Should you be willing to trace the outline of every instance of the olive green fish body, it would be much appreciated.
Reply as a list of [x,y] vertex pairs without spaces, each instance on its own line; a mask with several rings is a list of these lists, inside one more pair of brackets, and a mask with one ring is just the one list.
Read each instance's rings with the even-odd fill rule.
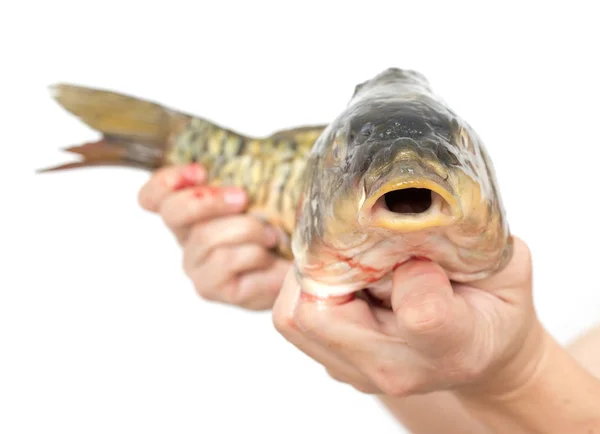
[[53,86],[54,97],[65,109],[102,134],[101,140],[65,149],[83,156],[82,160],[42,171],[101,165],[121,165],[153,170],[169,165],[198,162],[207,168],[210,185],[232,185],[244,188],[249,194],[248,211],[278,228],[285,235],[277,251],[283,257],[293,259],[304,290],[317,296],[343,296],[366,288],[381,299],[389,295],[391,273],[399,265],[415,257],[427,258],[440,264],[454,281],[465,282],[485,277],[503,268],[512,255],[510,234],[491,160],[475,131],[434,94],[424,76],[416,72],[392,68],[357,86],[347,108],[329,125],[293,128],[260,138],[250,137],[219,126],[203,118],[179,112],[149,101],[117,93],[71,85]]
[[237,186],[245,189],[249,198],[249,211],[282,230],[290,236],[295,226],[295,213],[300,191],[298,187],[309,154],[315,141],[323,130],[325,126],[309,126],[280,131],[267,138],[251,138],[220,127],[200,118],[192,117],[179,131],[170,138],[168,149],[165,155],[165,165],[199,162],[208,170],[208,183],[217,186]]

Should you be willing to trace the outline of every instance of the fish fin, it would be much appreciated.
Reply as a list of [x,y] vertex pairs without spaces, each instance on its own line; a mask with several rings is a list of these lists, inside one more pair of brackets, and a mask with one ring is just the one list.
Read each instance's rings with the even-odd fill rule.
[[96,166],[114,166],[135,167],[143,169],[151,169],[151,163],[149,159],[144,163],[138,154],[137,158],[134,151],[132,158],[127,155],[131,145],[126,142],[122,142],[116,139],[106,136],[95,142],[91,142],[80,145],[64,148],[64,151],[80,155],[84,159],[50,167],[37,169],[35,173],[41,173]]
[[299,135],[308,134],[319,134],[325,129],[327,125],[318,125],[309,125],[298,127],[289,128],[276,131],[267,138],[271,139],[293,139]]
[[180,121],[186,119],[185,115],[152,102],[131,96],[108,91],[61,83],[49,87],[54,99],[66,110],[77,117],[88,126],[102,134],[101,140],[70,147],[63,150],[83,156],[83,160],[43,169],[36,170],[39,173],[82,167],[104,165],[136,167],[152,170],[160,166],[163,162],[169,137]]
[[316,141],[325,129],[327,125],[308,125],[305,126],[280,130],[273,133],[268,138],[275,141],[281,140],[293,142],[300,147],[304,149],[311,149]]

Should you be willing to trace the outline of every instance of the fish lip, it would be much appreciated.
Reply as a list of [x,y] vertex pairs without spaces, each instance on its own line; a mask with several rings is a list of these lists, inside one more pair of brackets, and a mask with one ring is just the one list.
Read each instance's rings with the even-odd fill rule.
[[[460,204],[455,195],[451,193],[452,189],[447,183],[425,177],[419,177],[410,179],[397,179],[384,184],[372,194],[366,197],[359,211],[359,222],[364,226],[377,227],[402,232],[410,232],[435,227],[446,226],[463,217],[463,213]],[[397,190],[405,190],[411,188],[430,189],[434,194],[430,208],[425,212],[417,214],[400,214],[392,212],[382,205],[386,193]]]

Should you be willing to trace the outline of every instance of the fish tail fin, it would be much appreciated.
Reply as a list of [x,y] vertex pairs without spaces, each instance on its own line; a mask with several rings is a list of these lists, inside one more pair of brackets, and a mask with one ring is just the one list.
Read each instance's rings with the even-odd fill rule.
[[38,173],[102,165],[136,167],[152,171],[163,164],[170,136],[179,123],[186,119],[185,115],[149,101],[118,93],[68,84],[54,84],[50,89],[52,96],[63,108],[80,119],[83,123],[102,134],[101,139],[96,141],[66,148],[63,150],[82,156],[82,160],[37,170]]

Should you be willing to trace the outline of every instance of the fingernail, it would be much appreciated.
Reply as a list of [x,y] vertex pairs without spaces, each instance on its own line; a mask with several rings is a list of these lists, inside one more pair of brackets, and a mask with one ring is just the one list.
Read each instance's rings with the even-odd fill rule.
[[224,201],[229,205],[236,206],[243,205],[246,200],[246,196],[245,192],[240,190],[236,188],[230,189],[225,189],[223,193]]
[[267,225],[265,228],[265,237],[267,245],[271,247],[275,246],[279,240],[279,235],[276,229],[272,227]]

